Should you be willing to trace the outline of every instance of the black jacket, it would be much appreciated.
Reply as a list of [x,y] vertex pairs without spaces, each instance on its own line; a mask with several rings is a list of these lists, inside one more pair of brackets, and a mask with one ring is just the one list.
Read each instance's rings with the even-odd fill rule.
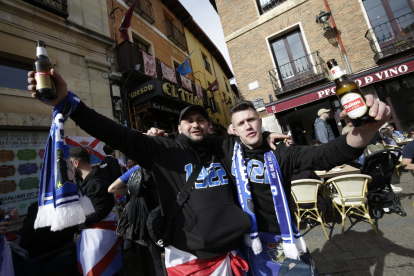
[[87,176],[84,180],[81,180],[79,184],[87,196],[91,201],[95,210],[95,212],[87,216],[84,225],[81,226],[81,228],[90,226],[95,223],[99,222],[106,217],[112,210],[114,206],[114,198],[113,194],[108,193],[108,189],[110,185],[106,171],[98,166],[95,166],[91,172]]
[[113,148],[128,153],[129,157],[135,161],[144,168],[153,172],[159,195],[160,201],[164,214],[170,211],[178,193],[183,186],[197,163],[201,162],[205,164],[187,201],[176,218],[173,228],[172,246],[195,255],[202,260],[226,253],[237,248],[242,240],[243,234],[250,230],[250,218],[235,203],[232,191],[233,187],[228,182],[229,177],[217,155],[222,155],[222,148],[212,148],[209,144],[197,145],[191,144],[186,136],[180,134],[176,140],[159,137],[149,137],[138,132],[122,126],[90,109],[81,102],[71,116],[75,123],[92,136],[104,142]]
[[[291,180],[295,168],[300,171],[307,170],[328,170],[336,166],[345,164],[359,157],[362,153],[363,149],[354,148],[348,145],[346,141],[346,134],[320,146],[299,146],[293,145],[288,147],[283,143],[279,143],[274,153],[279,164],[282,174],[284,190],[290,206]],[[274,207],[270,186],[265,175],[265,170],[264,153],[271,150],[264,139],[262,146],[254,149],[249,149],[242,144],[250,181],[250,185],[259,231],[270,232],[279,232],[279,228]],[[217,146],[222,145],[224,154],[222,163],[229,172],[232,168],[232,159],[235,141],[240,143],[240,139],[235,136],[231,136],[226,140],[214,139]],[[232,183],[235,183],[234,172],[231,176]]]
[[105,159],[99,165],[101,168],[106,170],[109,177],[108,180],[111,185],[117,178],[118,178],[122,175],[121,173],[121,169],[120,167],[117,159],[110,155],[107,155]]

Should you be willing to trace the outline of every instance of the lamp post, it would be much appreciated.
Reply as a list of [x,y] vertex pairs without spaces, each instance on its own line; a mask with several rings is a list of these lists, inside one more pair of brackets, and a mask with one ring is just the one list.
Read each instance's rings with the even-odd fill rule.
[[[328,4],[327,0],[324,0],[327,11],[328,12],[325,12],[321,10],[320,14],[316,16],[316,23],[321,24],[324,30],[327,31],[332,28],[337,38],[345,63],[347,67],[349,75],[350,74],[352,74],[352,70],[348,60],[346,52],[341,39],[338,31],[336,27],[335,21],[330,10],[329,4]],[[332,24],[332,27],[329,25]]]

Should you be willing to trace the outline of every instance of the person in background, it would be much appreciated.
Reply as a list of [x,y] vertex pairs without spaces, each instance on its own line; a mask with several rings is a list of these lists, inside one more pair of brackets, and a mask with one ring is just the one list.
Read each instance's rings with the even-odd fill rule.
[[120,168],[118,160],[114,157],[115,155],[115,150],[110,147],[111,146],[105,145],[103,149],[106,155],[106,157],[100,164],[100,168],[106,170],[109,177],[109,183],[110,183],[114,182],[117,178],[121,176],[121,168]]
[[393,124],[388,124],[387,128],[389,128],[391,132],[394,139],[395,141],[398,137],[399,138],[405,139],[405,136],[401,133],[399,131],[395,130],[395,128]]
[[330,113],[330,109],[326,109],[322,108],[317,113],[318,117],[315,121],[315,122],[314,126],[316,139],[322,142],[323,143],[327,143],[335,139],[335,137],[332,130],[330,126],[327,122],[327,120],[329,117]]
[[227,126],[227,133],[230,135],[236,135],[235,131],[234,130],[233,124],[231,123],[230,122]]
[[78,184],[83,190],[92,203],[95,210],[95,212],[87,216],[85,222],[78,226],[81,230],[81,234],[78,243],[78,261],[80,274],[89,275],[99,274],[103,267],[107,271],[107,275],[114,275],[122,266],[122,260],[121,251],[118,246],[120,239],[115,233],[117,220],[115,215],[112,211],[114,204],[114,198],[112,194],[108,193],[108,188],[110,185],[106,171],[98,166],[93,167],[90,163],[90,156],[86,149],[82,147],[78,147],[69,149],[69,158],[71,162],[73,171],[80,180]]
[[410,127],[409,130],[410,133],[409,136],[411,139],[414,138],[414,125]]
[[132,159],[128,159],[126,168],[128,169],[126,170],[130,170],[132,167],[136,166],[135,160],[134,162]]
[[391,145],[398,146],[398,145],[394,139],[392,135],[391,130],[389,128],[385,127],[380,130],[380,136],[382,137],[383,141],[386,145]]
[[[407,170],[411,170],[414,171],[414,141],[411,141],[411,142],[405,145],[403,149],[402,158],[403,167]],[[413,128],[412,126],[411,129]]]

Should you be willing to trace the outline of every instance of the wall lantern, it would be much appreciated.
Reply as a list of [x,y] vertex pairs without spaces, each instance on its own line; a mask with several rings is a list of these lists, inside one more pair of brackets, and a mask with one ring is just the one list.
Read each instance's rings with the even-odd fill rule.
[[331,21],[329,20],[331,15],[331,12],[325,12],[321,10],[319,15],[316,16],[316,23],[321,24],[322,24],[323,29],[326,31],[328,31],[330,28]]

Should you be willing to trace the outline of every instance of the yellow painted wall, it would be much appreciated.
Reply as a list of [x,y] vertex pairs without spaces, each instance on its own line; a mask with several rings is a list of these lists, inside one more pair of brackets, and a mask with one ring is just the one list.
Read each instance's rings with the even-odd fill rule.
[[[222,69],[217,61],[211,54],[189,30],[185,27],[185,32],[189,53],[195,50],[191,56],[191,66],[193,73],[188,74],[194,76],[194,80],[205,89],[209,88],[207,82],[213,83],[217,77],[219,84],[219,90],[214,92],[213,95],[221,111],[221,115],[218,112],[210,115],[217,124],[217,118],[220,124],[225,127],[230,123],[229,112],[230,107],[234,104],[230,84]],[[202,57],[202,53],[206,56],[211,68],[211,74],[205,69]],[[226,102],[230,99],[231,104],[226,104],[221,101],[225,98]],[[227,82],[229,92],[227,91],[225,82]],[[212,92],[208,92],[208,97],[212,96]]]

